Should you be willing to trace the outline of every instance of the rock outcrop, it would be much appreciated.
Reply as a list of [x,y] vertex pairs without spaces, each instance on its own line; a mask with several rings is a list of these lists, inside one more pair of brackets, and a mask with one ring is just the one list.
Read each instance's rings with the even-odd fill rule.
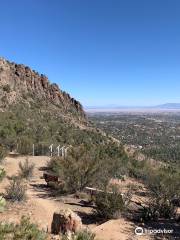
[[86,117],[81,104],[73,98],[71,98],[69,94],[61,90],[57,84],[51,84],[46,76],[42,74],[40,74],[26,66],[22,64],[18,64],[8,61],[3,58],[0,58],[0,110],[11,105],[18,102],[32,102],[36,100],[48,103],[61,109],[65,113],[70,114],[74,114],[78,120],[86,122]]
[[69,209],[65,209],[67,210],[62,210],[53,214],[53,218],[51,226],[51,233],[54,234],[58,234],[63,233],[61,234],[75,233],[81,230],[82,226],[82,222],[80,217],[75,213],[71,210]]

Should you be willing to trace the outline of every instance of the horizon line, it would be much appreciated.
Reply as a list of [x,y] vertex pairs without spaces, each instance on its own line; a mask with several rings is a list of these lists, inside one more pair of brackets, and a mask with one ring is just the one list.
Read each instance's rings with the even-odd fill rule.
[[174,106],[174,108],[177,104],[179,108],[180,106],[180,102],[167,102],[165,103],[160,104],[156,104],[150,105],[152,104],[144,105],[125,105],[115,104],[111,104],[95,105],[84,105],[84,108],[151,108],[155,107],[155,108],[159,107],[172,106],[170,107]]

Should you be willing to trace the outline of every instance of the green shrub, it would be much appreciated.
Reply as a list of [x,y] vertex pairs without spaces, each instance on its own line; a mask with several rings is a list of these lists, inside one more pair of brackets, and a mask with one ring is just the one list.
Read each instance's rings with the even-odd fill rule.
[[151,166],[148,162],[149,161],[143,160],[144,161],[139,161],[133,158],[129,158],[128,167],[128,175],[131,177],[145,181],[149,172],[149,169],[153,168]]
[[56,191],[53,192],[54,196],[56,196],[67,193],[67,189],[65,188],[65,184],[63,182],[61,183],[50,181],[49,181],[47,185],[49,185],[47,186],[54,190]]
[[65,187],[69,193],[73,193],[78,191],[82,191],[86,186],[101,187],[107,184],[111,178],[115,177],[117,173],[121,168],[121,161],[123,153],[121,152],[121,148],[116,147],[109,144],[109,146],[96,146],[92,144],[87,145],[82,143],[80,146],[68,149],[67,158],[59,157],[52,158],[48,165],[49,170],[59,177],[64,181],[66,185]]
[[113,188],[112,191],[107,191],[107,189],[104,191],[97,193],[95,197],[96,213],[99,216],[105,219],[112,219],[116,218],[125,211],[126,207],[125,201],[123,199],[122,194],[116,189],[118,188]]
[[0,168],[0,183],[2,181],[6,174],[5,170],[2,168]]
[[1,222],[0,225],[0,239],[3,240],[14,240],[13,232],[15,228],[14,224],[10,223]]
[[83,190],[85,186],[91,185],[95,182],[97,169],[99,168],[98,164],[99,163],[95,161],[95,158],[93,159],[92,160],[90,154],[86,153],[80,147],[77,149],[72,149],[69,153],[66,159],[59,157],[53,158],[48,165],[53,173],[61,178],[65,183],[65,188],[69,193],[73,193],[77,191],[81,191]]
[[157,221],[160,218],[170,219],[170,218],[174,217],[176,212],[176,208],[172,203],[167,200],[166,201],[163,199],[157,199],[156,202],[154,198],[152,202],[152,199],[146,208],[145,206],[143,209],[141,218],[146,221],[150,221],[153,220]]
[[83,230],[85,231],[82,231],[76,234],[74,240],[94,240],[95,238],[95,234],[88,230]]
[[24,163],[20,162],[19,165],[19,176],[22,178],[24,178],[28,180],[29,179],[33,176],[33,173],[35,165],[32,163],[30,163],[28,158],[27,157]]
[[0,212],[3,212],[6,205],[6,202],[5,197],[4,199],[1,195],[0,197]]
[[23,216],[21,219],[21,223],[16,225],[12,223],[0,223],[0,239],[3,240],[46,240],[47,238],[47,237],[46,233],[38,229],[37,225],[32,223],[31,223],[29,218]]
[[0,146],[0,163],[3,161],[7,154],[7,150],[4,148],[6,147]]
[[35,146],[35,153],[34,151],[35,156],[49,155],[50,154],[49,145],[51,144],[43,143],[36,143]]
[[26,186],[23,182],[21,178],[17,177],[13,177],[11,181],[10,179],[10,183],[8,187],[7,185],[6,192],[6,199],[10,200],[10,201],[14,202],[18,201],[18,202],[26,200]]
[[32,153],[32,142],[28,137],[22,136],[24,137],[20,137],[18,141],[18,145],[17,149],[18,153],[25,155]]
[[[74,240],[94,240],[95,238],[95,234],[90,231],[91,230],[86,229],[84,230],[79,232],[73,235],[71,239]],[[68,240],[69,238],[69,237],[65,235],[65,236],[62,237],[62,240]]]
[[147,177],[146,184],[147,186],[149,191],[150,197],[149,199],[146,207],[144,207],[143,214],[142,218],[145,220],[149,220],[163,218],[168,219],[173,218],[176,214],[177,207],[173,202],[173,200],[179,196],[180,196],[180,190],[179,186],[180,178],[180,173],[168,167],[169,168],[161,168],[150,172],[152,173]]

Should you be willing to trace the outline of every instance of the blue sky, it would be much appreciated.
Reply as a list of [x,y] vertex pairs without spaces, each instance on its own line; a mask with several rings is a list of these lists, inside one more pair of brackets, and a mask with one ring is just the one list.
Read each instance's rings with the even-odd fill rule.
[[55,82],[59,84],[62,89],[68,92],[85,106],[114,104],[119,105],[151,105],[169,102],[180,102],[180,0],[18,0],[14,1],[7,0],[5,1],[0,1],[0,55],[12,61],[28,65],[39,72],[47,75],[51,82]]

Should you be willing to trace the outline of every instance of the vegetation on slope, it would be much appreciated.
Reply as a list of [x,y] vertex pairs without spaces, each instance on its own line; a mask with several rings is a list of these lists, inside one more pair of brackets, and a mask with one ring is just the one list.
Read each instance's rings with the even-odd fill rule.
[[18,240],[22,239],[27,240],[44,240],[48,239],[46,233],[38,229],[38,226],[35,224],[30,222],[30,219],[27,217],[22,217],[21,220],[22,221],[18,224],[9,223],[1,222],[0,225],[0,239],[3,240],[8,240],[6,239],[13,240]]
[[140,151],[148,157],[168,163],[173,164],[180,164],[180,113],[166,114],[162,113],[162,114],[149,113],[147,114],[143,113],[139,114],[133,113],[135,114],[111,114],[107,115],[98,113],[90,116],[90,120],[94,121],[94,125],[98,127],[104,131],[108,134],[110,134],[121,141],[123,143],[131,146]]
[[84,190],[84,188],[88,186],[91,187],[103,188],[109,183],[110,179],[115,177],[121,174],[121,167],[126,158],[126,156],[122,148],[112,143],[102,145],[92,144],[82,144],[74,148],[69,148],[67,158],[59,157],[52,158],[48,165],[50,171],[54,174],[60,177],[61,180],[65,182],[64,190],[68,192],[75,192]]

